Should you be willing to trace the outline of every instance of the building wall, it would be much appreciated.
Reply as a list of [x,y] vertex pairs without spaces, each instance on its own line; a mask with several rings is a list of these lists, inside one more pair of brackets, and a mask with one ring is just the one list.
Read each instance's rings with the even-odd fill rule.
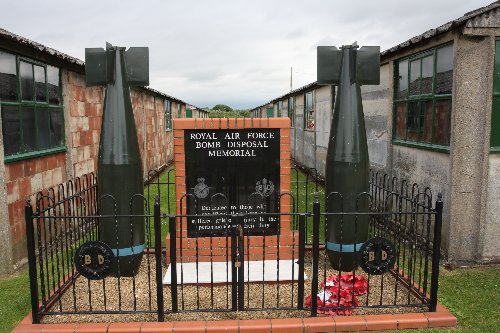
[[173,134],[171,130],[165,133],[165,144],[163,148],[165,152],[165,160],[169,162],[166,163],[169,163],[174,160],[173,159],[174,155],[173,148],[174,147]]
[[451,147],[451,187],[450,204],[451,227],[448,235],[449,251],[449,259],[458,264],[483,261],[483,250],[485,242],[489,243],[494,242],[499,249],[500,243],[497,236],[481,234],[486,222],[485,216],[487,199],[485,195],[488,187],[488,169],[489,139],[493,84],[494,38],[479,36],[461,36],[456,41],[454,83]]
[[143,168],[145,178],[149,171],[167,163],[165,151],[163,147],[165,140],[164,107],[164,100],[148,93],[143,89],[131,89],[131,99],[136,125]]
[[[369,149],[371,164],[374,169],[381,169],[386,173],[399,179],[418,184],[422,188],[429,187],[433,195],[433,201],[437,199],[437,194],[442,194],[444,203],[443,213],[442,242],[442,247],[447,255],[449,248],[448,236],[450,231],[450,210],[451,206],[450,199],[451,187],[450,160],[450,153],[428,150],[421,148],[408,147],[392,143],[393,131],[393,125],[394,61],[455,40],[455,33],[449,32],[424,43],[417,47],[409,48],[394,54],[388,59],[384,59],[381,65],[380,86],[363,86],[363,91],[370,90],[368,94],[364,93],[362,98],[369,97],[363,101]],[[454,148],[450,147],[450,152]]]
[[[26,236],[24,210],[27,196],[69,180],[97,170],[97,163],[104,98],[104,87],[86,87],[84,74],[61,68],[61,82],[64,116],[64,123],[66,152],[26,159],[4,164],[3,145],[0,122],[0,254],[0,275],[10,273],[26,262]],[[165,131],[164,106],[166,98],[144,88],[134,87],[130,91],[145,179],[149,170],[157,169],[173,160],[173,146],[172,131]],[[182,105],[181,117],[185,117],[185,105],[172,99],[172,118],[178,118],[177,108]]]
[[292,130],[294,142],[292,149],[292,157],[294,161],[302,165],[309,167],[313,167],[313,165],[307,163],[311,163],[304,157],[304,147],[305,145],[303,125],[304,121],[304,93],[300,93],[295,95],[295,125]]
[[411,184],[415,183],[419,185],[420,191],[423,191],[426,187],[430,188],[433,195],[433,201],[436,201],[438,194],[442,194],[444,203],[443,212],[443,217],[442,236],[442,248],[447,254],[448,248],[448,241],[446,235],[449,235],[450,221],[450,203],[449,199],[450,195],[450,159],[448,154],[444,153],[396,145],[391,145],[391,150],[392,162],[385,172],[402,180],[406,180]]
[[[495,46],[495,36],[500,36],[500,28],[488,29],[484,27],[456,29],[421,42],[416,46],[406,47],[383,58],[381,65],[381,81],[378,86],[362,86],[362,95],[371,167],[412,183],[417,183],[421,190],[428,186],[434,195],[433,202],[441,193],[444,201],[442,247],[449,263],[460,264],[500,261],[500,211],[498,207],[500,200],[500,155],[490,153],[490,141],[493,63]],[[394,61],[453,41],[454,49],[454,61],[450,148],[448,152],[396,144],[392,143]],[[303,131],[304,95],[310,87],[295,92],[295,126],[292,130],[292,156],[299,164],[316,169],[324,177],[324,164],[329,133],[332,98],[321,87],[315,86],[316,96],[316,131]]]
[[486,197],[487,199],[485,211],[485,221],[482,226],[481,230],[484,240],[480,249],[482,253],[482,261],[489,262],[496,262],[500,261],[500,245],[498,239],[498,235],[500,235],[500,211],[499,207],[500,199],[500,155],[497,154],[489,156],[488,171],[487,193]]
[[392,110],[392,77],[393,70],[389,63],[381,64],[380,73],[380,85],[369,85],[361,86],[361,91],[366,130],[369,155],[372,169],[388,171],[387,166],[391,140],[392,114],[386,110]]
[[[67,150],[66,156],[68,161],[64,180],[80,176],[96,170],[99,141],[104,97],[104,91],[102,87],[87,87],[85,83],[85,76],[81,74],[71,71],[63,70],[61,74],[62,76],[62,87],[65,123],[66,144]],[[57,182],[52,185],[59,184]]]
[[325,175],[326,167],[326,158],[328,146],[333,108],[332,99],[332,86],[319,86],[315,91],[315,142],[314,161],[315,167],[319,174]]
[[[0,252],[2,255],[0,258],[0,276],[10,273],[13,267],[12,261],[11,232],[12,227],[9,218],[7,199],[6,174],[6,169],[4,163],[4,150],[0,148],[0,221],[3,221],[0,224]],[[0,116],[0,147],[3,147],[2,118]],[[1,106],[0,111],[1,113]]]

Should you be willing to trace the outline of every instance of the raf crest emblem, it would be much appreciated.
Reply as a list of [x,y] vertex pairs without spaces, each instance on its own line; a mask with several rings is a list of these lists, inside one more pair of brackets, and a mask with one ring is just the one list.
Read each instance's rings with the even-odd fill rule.
[[268,196],[272,193],[274,192],[274,185],[272,181],[265,179],[267,178],[262,178],[264,179],[258,181],[256,184],[256,192],[262,195],[263,196]]
[[209,192],[209,187],[204,183],[205,181],[205,179],[201,177],[197,179],[198,183],[194,188],[194,193],[197,198],[202,199],[206,198],[208,196]]

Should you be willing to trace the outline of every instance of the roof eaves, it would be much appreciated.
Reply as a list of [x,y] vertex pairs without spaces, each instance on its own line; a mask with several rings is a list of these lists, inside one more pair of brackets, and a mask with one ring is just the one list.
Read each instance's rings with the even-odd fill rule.
[[[10,32],[4,29],[0,28],[0,38],[3,38],[25,46],[39,52],[47,54],[63,61],[70,64],[78,66],[84,73],[85,62],[77,58],[68,55],[29,39]],[[149,87],[142,87],[143,89],[155,94],[177,102],[187,104],[187,103],[179,99]]]
[[51,48],[21,36],[15,34],[1,28],[0,29],[0,37],[4,38],[28,47],[34,49],[35,51],[42,52],[55,57],[59,59],[63,60],[72,64],[75,64],[79,66],[84,67],[84,63],[82,60],[75,58]]
[[271,103],[273,103],[281,99],[283,99],[296,94],[303,91],[307,90],[315,86],[317,86],[317,81],[313,81],[315,82],[310,83],[298,88],[291,91],[285,94],[273,99],[268,102],[256,107],[250,110],[255,110],[259,108],[263,107]]
[[381,53],[381,60],[389,57],[393,53],[432,38],[438,35],[443,34],[461,26],[471,19],[485,13],[497,8],[500,7],[500,2],[497,1],[487,6],[482,7],[472,11],[464,14],[463,16],[451,21],[444,24],[436,28],[427,31],[417,36],[413,37],[406,41],[388,49],[382,52]]

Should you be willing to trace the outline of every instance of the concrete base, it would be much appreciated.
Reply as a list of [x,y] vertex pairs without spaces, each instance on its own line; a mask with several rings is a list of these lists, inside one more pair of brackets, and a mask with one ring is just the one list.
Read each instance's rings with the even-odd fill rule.
[[[202,262],[192,263],[177,263],[177,282],[180,283],[182,274],[184,284],[232,283],[231,268],[231,262]],[[266,260],[262,261],[248,261],[244,263],[245,282],[274,282],[298,280],[299,264],[290,260]],[[167,285],[171,285],[171,265],[168,265],[167,271],[163,279],[163,284]],[[277,268],[279,264],[279,277]],[[304,273],[304,279],[308,278]]]

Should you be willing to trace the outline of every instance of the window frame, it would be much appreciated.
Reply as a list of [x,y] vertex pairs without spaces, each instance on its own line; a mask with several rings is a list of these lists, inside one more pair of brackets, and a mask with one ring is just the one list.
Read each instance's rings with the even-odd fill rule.
[[291,128],[294,128],[295,126],[295,96],[290,96],[288,99],[288,103],[287,107],[288,113],[288,117],[290,118],[291,124]]
[[177,118],[182,118],[182,103],[178,102],[177,105]]
[[500,36],[495,37],[495,47],[494,66],[492,94],[492,107],[491,114],[490,137],[490,153],[495,154],[500,154],[500,73],[498,72],[500,69]]
[[164,103],[164,115],[165,127],[165,131],[172,131],[172,103],[171,101],[167,99]]
[[[452,47],[452,53],[454,50],[454,46],[453,42],[448,42],[432,48],[398,59],[393,62],[394,73],[393,78],[393,93],[392,110],[393,122],[392,141],[393,144],[441,152],[449,153],[450,149],[450,143],[447,144],[435,143],[435,131],[437,123],[436,115],[437,113],[437,103],[440,101],[449,101],[451,106],[448,115],[449,121],[447,129],[450,133],[446,132],[444,136],[448,137],[451,132],[451,114],[453,110],[452,98],[453,94],[453,76],[451,77],[452,83],[451,93],[437,93],[437,76],[438,50],[448,47]],[[422,93],[423,81],[422,75],[424,70],[422,65],[423,60],[432,55],[432,87],[431,92],[426,93]],[[411,64],[419,60],[420,71],[419,82],[419,94],[411,93]],[[431,137],[429,142],[425,142],[424,136],[425,116],[426,115],[424,103],[432,102]],[[406,92],[405,96],[399,97],[399,64],[407,61],[406,68]],[[398,106],[404,105],[405,109],[405,138],[398,138]],[[418,116],[410,115],[410,104],[418,103]],[[417,140],[409,139],[408,133],[417,133]]]
[[[18,136],[21,149],[14,153],[7,154],[5,151],[5,133],[3,133],[4,141],[4,163],[8,163],[31,158],[53,154],[66,151],[65,121],[64,106],[64,102],[62,96],[62,68],[49,63],[46,63],[30,58],[2,49],[0,49],[1,52],[14,56],[16,69],[16,101],[4,101],[0,100],[0,117],[3,117],[4,107],[10,107],[17,108],[19,123],[19,131]],[[32,108],[34,119],[35,133],[34,150],[28,150],[24,149],[24,141],[23,108]],[[31,100],[27,100],[23,99],[20,73],[21,63],[25,63],[31,66],[32,81],[33,85],[32,90],[33,95]],[[55,67],[58,71],[58,94],[59,104],[51,103],[49,94],[48,67]],[[60,130],[61,142],[59,145],[55,144],[51,145],[51,131],[52,127],[51,116],[51,111],[59,111],[61,114],[61,126]],[[37,100],[35,66],[41,67],[44,73],[45,99],[44,101]],[[46,119],[48,147],[44,148],[39,148],[41,139],[39,133],[42,125],[39,121],[39,112],[47,112]],[[6,126],[2,123],[2,127]]]
[[272,107],[268,107],[266,110],[266,118],[270,118],[274,117],[274,109]]
[[[314,131],[315,129],[315,92],[316,91],[312,90],[304,93],[304,122],[303,127],[305,131]],[[311,106],[312,107],[308,108],[307,101],[307,95],[308,95],[311,94]],[[308,126],[308,124],[311,119],[313,122],[311,127]]]
[[284,117],[288,116],[282,111],[284,111],[283,104],[283,100],[279,100],[277,104],[277,117]]

